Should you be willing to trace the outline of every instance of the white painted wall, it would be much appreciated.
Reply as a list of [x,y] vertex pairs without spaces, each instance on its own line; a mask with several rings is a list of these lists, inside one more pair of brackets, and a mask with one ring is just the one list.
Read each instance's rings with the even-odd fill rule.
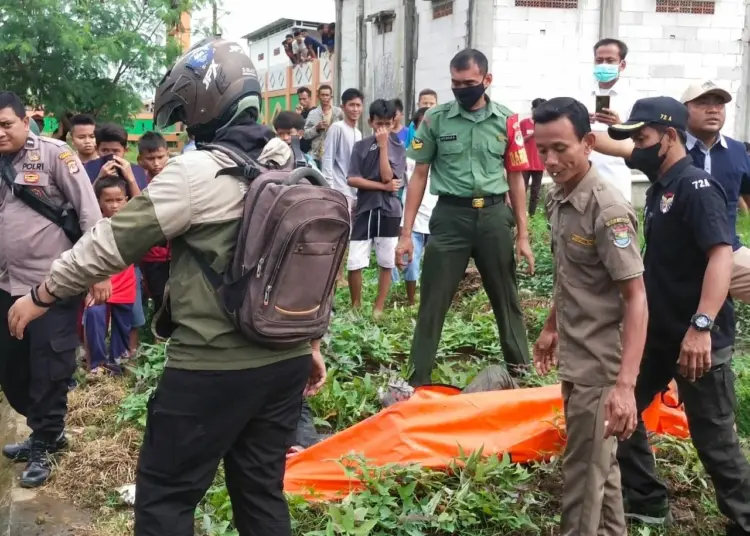
[[[745,9],[744,0],[716,0],[715,15],[673,14],[655,13],[655,0],[622,0],[622,12],[620,16],[620,38],[628,44],[632,51],[629,57],[628,76],[632,86],[644,96],[668,95],[679,99],[685,88],[693,82],[709,79],[728,90],[736,97],[742,75],[742,53],[740,40],[744,23]],[[727,107],[727,122],[723,131],[733,133],[736,107],[731,105]]]
[[419,46],[416,63],[415,84],[415,104],[416,97],[422,89],[429,88],[438,92],[439,102],[445,102],[453,99],[450,84],[449,63],[452,56],[467,46],[466,36],[467,32],[468,0],[454,0],[453,15],[432,20],[432,2],[426,1],[417,1],[418,42]]
[[[556,9],[515,7],[515,0],[494,0],[494,2],[477,2],[477,20],[494,20],[494,39],[492,48],[483,50],[490,58],[494,78],[490,95],[516,112],[527,114],[534,97],[579,96],[594,84],[592,74],[593,46],[599,38],[600,4],[608,0],[580,0],[578,9]],[[715,15],[656,13],[656,0],[621,0],[619,36],[630,48],[623,80],[640,96],[668,95],[677,98],[691,82],[710,79],[737,96],[742,75],[741,37],[745,12],[745,0],[716,0]],[[418,48],[414,88],[416,93],[427,87],[437,90],[441,103],[452,98],[448,65],[450,58],[466,46],[468,0],[454,0],[453,15],[433,20],[431,1],[417,1]],[[403,41],[414,37],[403,35],[403,4],[398,0],[365,0],[365,16],[381,10],[393,9],[397,16],[393,35],[377,36],[372,23],[367,23],[367,84],[364,90],[368,99],[389,95],[382,85],[378,86],[375,69],[390,55],[395,71],[392,93],[403,89]],[[342,57],[342,88],[358,86],[357,33],[356,15],[358,0],[344,0],[342,25],[343,43],[337,48]],[[725,132],[733,133],[735,106],[728,106]]]
[[[686,87],[696,81],[710,79],[729,90],[736,98],[742,75],[741,37],[745,11],[744,0],[716,0],[715,15],[656,13],[656,0],[621,0],[619,36],[630,48],[623,80],[641,97],[663,95],[679,98]],[[578,9],[515,8],[515,0],[496,0],[494,12],[495,22],[495,37],[492,68],[494,73],[493,96],[517,112],[526,113],[535,97],[579,96],[594,83],[591,73],[593,58],[593,46],[599,38],[599,16],[600,0],[580,0]],[[725,132],[733,133],[735,106],[728,106]]]
[[[286,66],[291,65],[290,61],[283,48],[282,43],[286,35],[293,32],[291,27],[253,43],[249,44],[249,55],[258,71],[264,71],[277,66]],[[279,55],[274,55],[274,49],[279,49]],[[259,60],[259,53],[264,55],[263,60]]]
[[554,9],[515,7],[515,0],[497,0],[494,14],[495,24],[495,37],[492,67],[493,74],[492,97],[506,105],[515,112],[525,114],[529,112],[531,100],[538,97],[548,98],[565,95],[578,97],[583,91],[584,85],[592,83],[591,68],[593,61],[592,45],[598,40],[599,26],[599,0],[579,0],[579,9]]

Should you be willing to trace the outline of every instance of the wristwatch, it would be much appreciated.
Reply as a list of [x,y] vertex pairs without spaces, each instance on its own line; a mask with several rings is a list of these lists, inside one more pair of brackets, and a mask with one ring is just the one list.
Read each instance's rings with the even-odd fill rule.
[[693,315],[691,319],[691,324],[697,331],[702,332],[706,332],[710,331],[715,333],[719,331],[719,328],[715,324],[713,320],[709,316],[702,313],[698,313]]

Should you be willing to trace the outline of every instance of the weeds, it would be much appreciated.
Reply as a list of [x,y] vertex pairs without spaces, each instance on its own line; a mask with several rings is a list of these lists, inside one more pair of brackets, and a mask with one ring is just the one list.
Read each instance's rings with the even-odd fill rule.
[[[452,463],[448,472],[437,472],[414,466],[375,467],[356,455],[339,461],[349,474],[360,481],[365,489],[337,503],[308,502],[299,497],[289,497],[294,536],[497,536],[557,535],[562,487],[559,460],[525,466],[510,463],[507,458],[486,457],[475,451]],[[85,386],[71,393],[71,425],[83,428],[70,455],[63,457],[53,489],[57,494],[95,508],[98,520],[93,533],[109,536],[132,534],[132,512],[119,505],[111,490],[131,482],[139,443],[145,423],[148,401],[164,369],[164,348],[159,345],[148,345],[128,368],[130,375],[107,386]],[[377,390],[393,375],[405,375],[408,354],[415,325],[416,309],[407,306],[402,284],[392,288],[385,316],[374,322],[367,305],[358,314],[349,309],[347,289],[336,292],[337,311],[323,349],[329,366],[328,385],[310,401],[319,430],[325,434],[341,430],[378,412]],[[483,367],[503,361],[496,326],[478,276],[470,273],[446,319],[432,380],[437,383],[466,386]],[[677,524],[669,533],[650,529],[632,529],[630,535],[721,535],[722,520],[715,506],[712,487],[690,443],[663,436],[655,440],[659,470],[669,484]],[[519,272],[518,282],[530,343],[535,340],[547,315],[553,282],[553,267],[546,224],[540,216],[531,219],[532,246],[537,260],[534,277]],[[221,470],[196,513],[196,531],[203,536],[239,536],[232,526],[231,505]],[[750,360],[738,359],[734,365],[737,373],[738,427],[741,434],[750,436]],[[739,348],[750,342],[750,307],[738,304]],[[377,271],[364,271],[363,304],[373,303],[377,285]],[[523,381],[528,387],[556,382],[555,375],[543,379],[531,373]],[[750,219],[740,219],[740,230],[750,239]],[[106,446],[120,457],[116,462],[105,454]]]

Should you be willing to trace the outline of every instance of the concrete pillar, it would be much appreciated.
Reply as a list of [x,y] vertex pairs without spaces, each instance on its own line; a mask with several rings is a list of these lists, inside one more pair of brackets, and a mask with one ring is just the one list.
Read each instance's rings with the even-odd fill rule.
[[618,38],[619,32],[619,15],[621,11],[621,0],[600,0],[600,17],[599,38]]

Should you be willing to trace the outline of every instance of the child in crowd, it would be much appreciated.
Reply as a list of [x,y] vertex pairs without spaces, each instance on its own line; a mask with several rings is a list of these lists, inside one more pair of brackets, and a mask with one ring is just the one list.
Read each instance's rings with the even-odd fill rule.
[[375,247],[377,262],[380,269],[378,293],[373,309],[373,314],[376,318],[382,315],[391,282],[391,273],[395,265],[395,252],[400,232],[402,207],[397,193],[406,175],[406,149],[392,130],[396,109],[393,101],[378,99],[371,103],[369,124],[376,133],[354,144],[348,171],[348,185],[359,190],[347,264],[349,285],[353,308],[361,307],[362,270],[369,266],[371,247]]
[[[145,170],[137,165],[131,165],[125,158],[128,146],[128,134],[122,126],[114,124],[105,124],[97,127],[95,134],[96,138],[96,149],[100,157],[87,163],[84,167],[92,182],[105,177],[118,177],[126,182],[126,191],[129,198],[139,195],[141,190],[146,188],[148,184],[148,178]],[[137,266],[135,270],[136,282],[136,298],[132,308],[133,318],[131,323],[130,344],[130,354],[135,356],[139,343],[138,331],[146,323],[142,299],[142,273]]]
[[[92,296],[87,297],[83,318],[84,329],[89,358],[89,371],[96,373],[120,373],[119,361],[128,357],[130,349],[130,334],[133,315],[133,305],[136,300],[136,279],[133,265],[111,278],[112,289],[111,295],[106,304],[92,305],[93,300]],[[128,202],[126,182],[118,177],[104,177],[96,181],[94,187],[103,217],[111,218]],[[106,346],[108,323],[111,327],[109,353]]]
[[[140,262],[140,267],[148,294],[154,303],[154,312],[159,311],[162,307],[166,285],[169,278],[170,253],[169,244],[165,243],[149,250]],[[162,170],[169,159],[168,146],[164,137],[159,132],[146,132],[139,138],[137,163],[145,170],[149,184]]]
[[[289,111],[282,111],[277,116],[272,123],[277,135],[281,140],[290,145],[293,137],[297,137],[301,138],[304,132],[305,119],[300,114]],[[318,167],[313,157],[307,153],[303,153],[308,166],[318,171]]]
[[79,114],[71,117],[71,127],[70,132],[71,140],[71,144],[77,153],[82,163],[85,164],[99,157],[96,148],[96,139],[95,135],[96,121],[92,116],[84,114]]
[[394,119],[392,131],[396,134],[398,138],[404,145],[406,148],[406,140],[408,136],[409,128],[404,125],[404,106],[402,100],[398,98],[392,100],[396,110],[396,115]]
[[[429,173],[423,198],[414,222],[412,233],[412,241],[414,248],[412,260],[402,274],[406,284],[407,296],[409,305],[415,305],[417,283],[419,279],[422,256],[429,237],[429,222],[438,197],[430,192],[430,178]],[[413,123],[417,130],[429,108],[423,107],[416,112],[413,118]],[[411,159],[407,159],[406,170],[406,176],[410,178],[416,163]],[[399,282],[399,272],[397,267],[393,269],[393,282]],[[406,201],[406,196],[404,196],[404,204]]]
[[[438,101],[437,93],[433,90],[428,88],[423,90],[419,93],[417,109],[425,108],[429,109],[437,105]],[[409,130],[405,144],[408,148],[416,134],[416,126],[412,123],[409,127]]]

